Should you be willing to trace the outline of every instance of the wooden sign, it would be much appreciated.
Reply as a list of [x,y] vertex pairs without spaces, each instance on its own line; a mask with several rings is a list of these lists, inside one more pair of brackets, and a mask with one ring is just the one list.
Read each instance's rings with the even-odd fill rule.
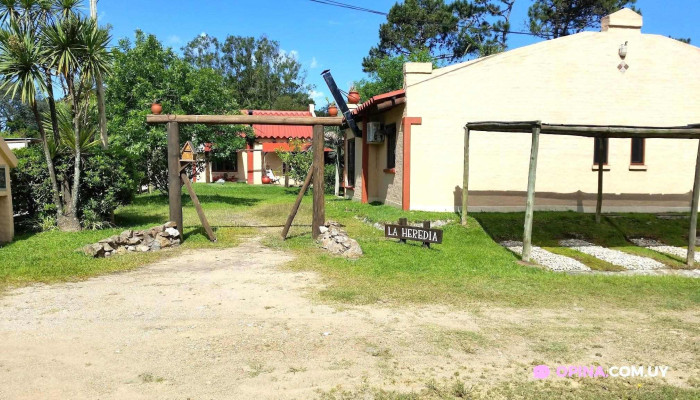
[[405,219],[401,219],[398,225],[393,225],[389,224],[385,225],[385,237],[398,239],[403,242],[407,240],[419,241],[424,243],[428,248],[430,243],[434,243],[438,244],[442,243],[443,231],[436,229],[430,229],[430,221],[425,221],[422,227],[408,226]]
[[186,142],[181,151],[181,155],[180,160],[182,162],[196,162],[194,148],[191,142],[189,141],[187,142]]

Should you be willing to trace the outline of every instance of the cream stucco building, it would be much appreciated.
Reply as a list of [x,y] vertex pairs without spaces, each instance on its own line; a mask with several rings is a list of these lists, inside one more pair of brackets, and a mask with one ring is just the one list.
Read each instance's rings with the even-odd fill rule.
[[11,188],[10,173],[10,168],[17,167],[17,160],[3,138],[0,137],[0,243],[13,241],[14,233],[14,225]]
[[[374,144],[367,143],[367,133],[356,139],[348,130],[346,144],[346,195],[361,201],[377,201],[411,210],[451,211],[461,209],[464,124],[478,121],[540,121],[556,124],[655,126],[681,126],[700,123],[700,49],[665,36],[642,33],[642,17],[629,9],[624,9],[603,19],[601,32],[585,32],[434,70],[430,64],[409,63],[404,66],[405,89],[375,97],[354,110],[365,131],[373,121],[385,137]],[[698,140],[654,139],[609,139],[604,161],[604,211],[685,211],[689,206]],[[531,135],[512,133],[472,132],[470,142],[470,210],[514,211],[524,209]],[[568,210],[591,211],[595,208],[597,169],[592,138],[546,135],[540,140],[536,208],[540,210]]]

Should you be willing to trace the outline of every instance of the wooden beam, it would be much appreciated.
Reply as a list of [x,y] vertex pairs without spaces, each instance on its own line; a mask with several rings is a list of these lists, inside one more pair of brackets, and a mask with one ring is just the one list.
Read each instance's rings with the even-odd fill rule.
[[[652,127],[585,125],[541,124],[541,134],[589,137],[622,138],[656,138],[679,139],[695,139],[700,138],[700,127],[694,125],[671,127]],[[487,121],[485,122],[476,122],[468,123],[467,126],[471,131],[513,132],[530,133],[532,126],[538,122],[523,121],[511,122]]]
[[468,202],[469,174],[469,144],[470,128],[465,126],[464,131],[464,156],[463,175],[462,198],[462,209],[461,222],[463,226],[467,226]]
[[320,227],[325,224],[325,210],[324,177],[324,129],[323,125],[315,125],[313,128],[313,137],[312,141],[313,155],[313,209],[312,232],[312,236],[315,240],[320,234]]
[[697,156],[693,190],[692,197],[690,215],[689,239],[687,257],[687,265],[692,267],[694,265],[695,251],[697,236],[697,229],[698,209],[700,198],[700,145],[699,143]]
[[196,194],[192,187],[191,183],[186,173],[182,172],[180,176],[182,182],[185,186],[191,198],[196,210],[203,227],[210,241],[214,242],[218,241],[217,240],[216,236],[208,222],[208,221]]
[[595,219],[596,223],[601,223],[602,215],[603,188],[603,176],[604,165],[603,161],[604,157],[604,140],[601,136],[594,139],[598,150],[599,158],[598,163],[597,180],[598,178],[597,187],[597,195],[596,210]]
[[169,197],[169,219],[177,224],[177,228],[180,233],[180,237],[183,238],[184,229],[183,224],[183,218],[181,198],[180,165],[179,127],[178,122],[168,122],[167,127],[168,159],[168,175]]
[[289,231],[293,221],[297,213],[304,196],[311,182],[313,176],[314,166],[312,165],[309,170],[295,202],[286,222],[281,235],[283,240],[286,240]]
[[169,114],[167,115],[147,115],[146,119],[148,124],[155,124],[173,122],[185,124],[224,125],[230,124],[241,125],[259,124],[262,125],[295,125],[312,126],[316,125],[329,126],[342,126],[344,119],[341,117],[291,117],[279,116],[257,115],[177,115]]
[[536,173],[537,165],[540,129],[540,125],[534,125],[532,129],[532,135],[531,154],[528,179],[528,183],[526,207],[524,228],[523,241],[523,247],[522,260],[526,262],[530,262],[532,242],[532,232],[535,191]]

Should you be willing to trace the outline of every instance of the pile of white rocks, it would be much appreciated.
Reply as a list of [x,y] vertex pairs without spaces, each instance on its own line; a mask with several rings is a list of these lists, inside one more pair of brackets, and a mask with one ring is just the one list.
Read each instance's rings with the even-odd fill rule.
[[[590,271],[589,267],[575,259],[561,255],[555,254],[546,250],[536,246],[532,246],[531,253],[532,260],[541,265],[546,267],[551,270],[556,271]],[[518,255],[522,255],[523,247],[523,243],[518,241],[505,241],[500,244]]]
[[569,239],[560,241],[560,245],[564,247],[568,247],[573,249],[590,255],[597,258],[615,265],[623,267],[630,270],[654,270],[667,268],[664,264],[650,258],[638,256],[592,244],[586,241],[577,239]]
[[317,240],[320,242],[321,246],[332,254],[354,259],[359,258],[363,253],[361,248],[358,242],[348,236],[347,232],[341,229],[340,224],[333,221],[328,221],[325,225],[320,227],[320,232],[321,234]]
[[[684,259],[687,258],[687,249],[681,247],[673,246],[666,245],[653,239],[641,238],[634,239],[630,239],[634,244],[638,246],[647,248],[657,252],[663,253],[682,258]],[[700,262],[700,253],[695,253],[694,257],[696,262]]]
[[104,257],[131,252],[144,252],[155,251],[180,245],[180,233],[176,228],[177,224],[174,222],[170,222],[145,230],[139,231],[127,230],[117,235],[101,240],[97,243],[91,244],[84,247],[83,250],[86,255],[96,258]]

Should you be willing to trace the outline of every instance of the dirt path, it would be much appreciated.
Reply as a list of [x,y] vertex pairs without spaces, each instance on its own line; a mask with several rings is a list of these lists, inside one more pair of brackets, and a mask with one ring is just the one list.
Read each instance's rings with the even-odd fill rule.
[[[636,362],[672,364],[670,382],[678,385],[698,371],[697,359],[687,346],[697,349],[697,314],[685,313],[689,319],[670,323],[645,334],[635,325],[641,320],[656,321],[657,316],[634,314],[585,318],[578,307],[562,312],[480,309],[457,311],[441,307],[411,307],[395,308],[372,306],[338,308],[312,302],[310,294],[323,286],[315,273],[288,272],[278,267],[291,259],[290,255],[261,246],[257,237],[233,249],[192,252],[127,273],[108,275],[76,283],[42,285],[16,289],[0,297],[0,399],[71,398],[130,399],[309,398],[338,386],[349,389],[369,385],[403,391],[423,389],[429,379],[448,379],[457,375],[475,385],[489,385],[502,381],[531,379],[534,360],[586,363],[594,361],[611,364]],[[638,358],[640,340],[649,350]]]

